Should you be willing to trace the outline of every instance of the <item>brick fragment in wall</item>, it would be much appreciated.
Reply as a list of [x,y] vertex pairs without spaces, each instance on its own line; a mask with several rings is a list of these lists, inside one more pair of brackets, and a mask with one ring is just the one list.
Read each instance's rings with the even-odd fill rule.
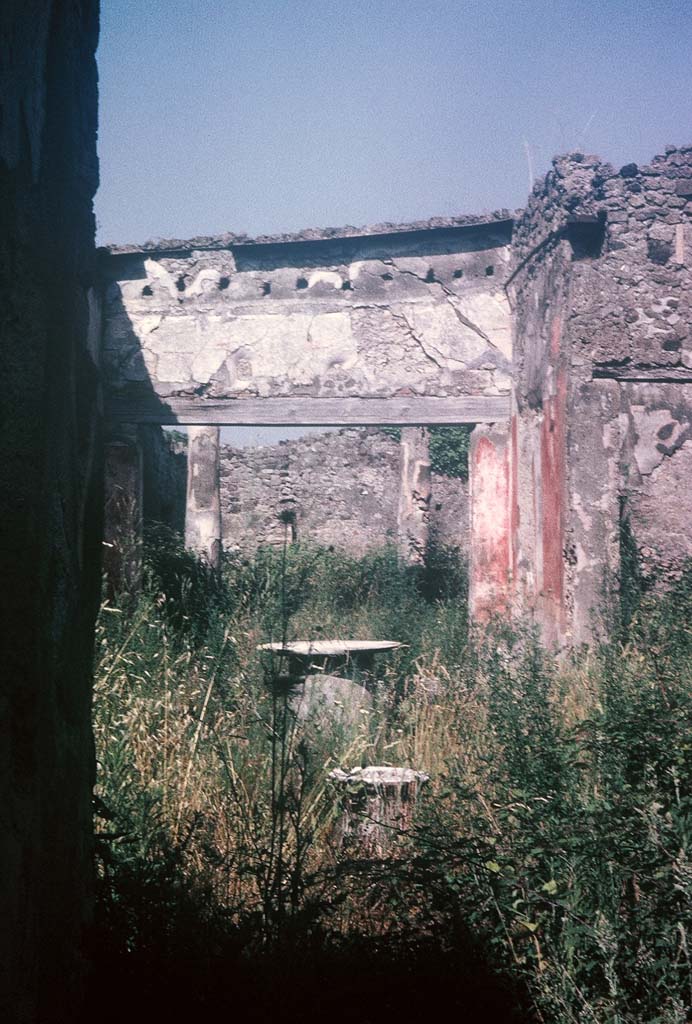
[[688,560],[692,558],[692,486],[692,440],[687,440],[670,458],[664,458],[650,474],[642,480],[640,486],[629,492],[627,506],[632,531],[640,557],[642,570],[646,576],[658,582],[677,577]]
[[623,490],[625,498],[625,509],[640,556],[644,573],[658,582],[678,575],[686,559],[692,558],[692,437],[692,385],[652,384],[629,384],[622,388],[622,402],[627,411],[631,442],[622,459],[626,474]]

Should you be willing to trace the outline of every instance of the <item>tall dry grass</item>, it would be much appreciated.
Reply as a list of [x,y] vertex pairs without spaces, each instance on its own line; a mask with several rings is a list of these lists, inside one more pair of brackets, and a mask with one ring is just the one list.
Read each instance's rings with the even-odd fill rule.
[[[536,1014],[544,1021],[610,1024],[684,1024],[692,1007],[692,872],[689,860],[692,819],[692,583],[688,574],[667,597],[628,594],[628,614],[607,645],[556,664],[529,633],[500,627],[481,642],[469,643],[462,568],[450,557],[443,581],[401,566],[389,550],[360,561],[316,548],[290,548],[284,566],[276,553],[262,552],[252,562],[227,562],[221,580],[166,543],[150,549],[148,583],[139,595],[105,603],[99,620],[95,718],[99,771],[100,919],[115,945],[135,950],[208,944],[233,931],[251,949],[286,935],[338,940],[357,933],[397,935],[405,942],[433,941],[448,952],[471,931],[491,960],[529,986]],[[373,709],[351,731],[314,721],[301,728],[267,681],[272,676],[256,645],[279,637],[288,624],[289,636],[400,639],[409,647],[378,663]],[[371,763],[411,766],[432,776],[413,835],[400,838],[398,855],[385,865],[349,866],[338,858],[331,839],[337,802],[327,777],[331,767]]]

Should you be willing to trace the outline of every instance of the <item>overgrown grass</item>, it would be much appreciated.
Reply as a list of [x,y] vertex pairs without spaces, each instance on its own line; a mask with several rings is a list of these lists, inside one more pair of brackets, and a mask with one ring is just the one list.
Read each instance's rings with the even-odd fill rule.
[[[136,600],[126,596],[104,607],[99,620],[95,723],[99,768],[99,929],[113,951],[161,956],[226,949],[321,949],[386,938],[396,948],[437,948],[441,955],[468,957],[481,946],[486,960],[528,988],[536,1018],[554,1024],[684,1024],[692,1006],[690,839],[692,832],[692,574],[664,597],[647,594],[629,607],[622,636],[571,662],[555,664],[530,634],[498,627],[473,644],[468,641],[464,570],[449,552],[437,553],[434,569],[404,567],[389,549],[359,560],[319,548],[289,546],[283,565],[280,553],[262,550],[253,561],[227,561],[220,579],[161,536],[149,546],[147,585]],[[288,616],[289,637],[399,639],[410,646],[377,662],[377,687],[371,713],[350,731],[315,721],[301,729],[267,682],[273,667],[262,663],[256,644],[281,637]],[[388,763],[425,770],[432,776],[414,833],[399,838],[386,864],[356,865],[341,861],[332,841],[336,796],[326,778],[331,767]]]

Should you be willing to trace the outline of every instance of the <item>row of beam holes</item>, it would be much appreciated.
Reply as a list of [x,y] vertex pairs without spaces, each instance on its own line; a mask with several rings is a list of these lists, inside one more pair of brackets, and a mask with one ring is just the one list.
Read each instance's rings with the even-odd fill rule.
[[[437,279],[433,269],[429,268],[425,278],[425,283],[436,283]],[[302,277],[297,279],[296,288],[300,290],[308,287],[308,283],[306,279]],[[390,282],[394,279],[392,274],[386,272],[381,275],[381,279],[386,282]],[[342,290],[353,290],[350,280],[345,280],[341,286]],[[485,268],[485,276],[490,277],[494,275],[494,267],[490,265]],[[457,269],[453,272],[453,276],[456,280],[462,278],[464,273],[462,269]],[[269,285],[264,285],[266,290]],[[267,289],[263,294],[268,294]]]
[[[218,288],[221,292],[229,287],[230,281],[228,277],[224,276],[219,279]],[[301,276],[296,282],[296,289],[301,290],[308,288],[308,280]],[[433,269],[429,268],[425,278],[426,283],[435,283],[437,279]],[[271,295],[271,282],[264,282],[261,287],[261,292],[263,296]],[[176,287],[179,292],[185,291],[186,285],[182,275],[176,280]],[[347,291],[354,290],[350,280],[345,280],[341,286],[341,290]],[[147,284],[142,290],[142,297],[149,297],[153,295],[151,287]],[[490,265],[485,268],[485,277],[494,276],[494,267]],[[452,274],[455,279],[463,278],[463,269],[456,269]],[[386,282],[392,281],[393,277],[390,273],[386,272],[380,276]]]
[[[486,277],[494,276],[494,265],[487,265],[484,272]],[[453,279],[459,279],[463,277],[464,273],[462,269],[456,269],[453,273]],[[429,273],[431,274],[434,272],[430,271]]]
[[[426,283],[436,283],[437,279],[433,269],[429,268],[425,278]],[[300,290],[308,288],[308,281],[303,277],[299,277],[296,282],[296,288]],[[342,284],[341,289],[345,291],[354,289],[350,280],[345,280]],[[494,275],[494,267],[490,265],[485,268],[485,276],[489,277]],[[454,279],[459,279],[463,277],[463,269],[456,269],[453,273]],[[389,282],[393,280],[392,274],[386,272],[381,275],[382,280]],[[269,294],[270,286],[265,284],[263,294]]]
[[[437,282],[434,270],[429,268],[424,281],[431,284]],[[455,269],[453,273],[453,279],[461,279],[464,275],[464,271],[461,269]],[[490,265],[485,268],[485,276],[490,277],[494,275],[494,267]],[[392,274],[386,272],[381,275],[382,280],[389,282],[393,280]]]
[[[150,285],[146,284],[143,288],[141,293],[142,297],[150,297],[153,295],[153,291]],[[176,287],[179,292],[183,292],[186,286],[185,284],[184,277],[181,275],[176,282]]]
[[[230,278],[226,276],[222,276],[218,282],[218,289],[221,291],[226,290],[230,284]],[[176,288],[180,293],[186,290],[186,284],[183,276],[181,275],[176,281]],[[150,297],[153,295],[153,291],[150,285],[145,285],[142,290],[142,297]],[[268,294],[269,286],[265,284],[265,289],[268,289],[264,294]]]
[[[218,290],[221,291],[228,289],[230,282],[230,277],[224,276],[218,280]],[[261,294],[264,296],[271,294],[271,282],[264,282],[261,287]],[[176,280],[176,287],[179,292],[185,291],[186,285],[182,275]],[[145,285],[141,293],[143,297],[152,297],[153,291],[149,285]],[[307,282],[303,279],[298,279],[297,288],[307,287]],[[342,287],[351,287],[350,282],[345,282]]]

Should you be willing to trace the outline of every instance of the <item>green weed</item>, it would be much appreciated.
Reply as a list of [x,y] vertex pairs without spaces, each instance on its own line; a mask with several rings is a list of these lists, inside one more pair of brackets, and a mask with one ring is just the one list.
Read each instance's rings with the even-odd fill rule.
[[[666,595],[626,592],[627,607],[616,637],[573,662],[554,663],[529,631],[498,629],[474,644],[468,638],[464,569],[452,552],[438,552],[427,567],[404,567],[390,548],[358,559],[308,545],[260,551],[254,560],[227,559],[218,575],[160,537],[148,549],[146,584],[137,598],[110,599],[98,622],[95,725],[99,767],[99,922],[115,950],[168,950],[233,940],[253,950],[290,940],[293,946],[372,940],[468,952],[470,931],[486,959],[528,987],[538,1019],[555,1024],[684,1024],[692,1007],[692,865],[692,572]],[[277,666],[262,661],[256,645],[286,635],[291,638],[395,639],[409,646],[376,662],[373,707],[356,731],[297,721],[284,695],[273,686]],[[332,766],[390,763],[424,770],[432,776],[414,831],[394,842],[392,859],[380,865],[350,865],[340,860],[332,840],[336,802],[326,777]]]

